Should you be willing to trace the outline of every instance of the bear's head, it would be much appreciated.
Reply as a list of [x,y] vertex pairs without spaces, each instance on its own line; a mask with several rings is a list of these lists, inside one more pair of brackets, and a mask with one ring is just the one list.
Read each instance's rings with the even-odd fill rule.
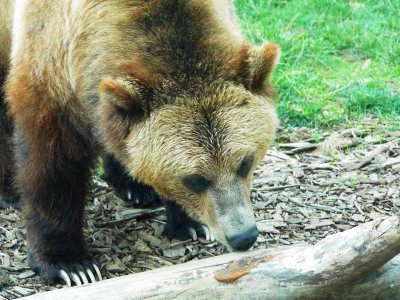
[[276,44],[268,42],[261,47],[245,46],[238,50],[231,64],[230,79],[214,79],[207,82],[203,78],[197,79],[192,77],[187,89],[171,81],[149,74],[140,64],[131,62],[124,65],[125,70],[123,75],[104,79],[100,86],[101,103],[100,108],[101,127],[108,148],[125,166],[133,176],[144,183],[152,186],[161,195],[178,203],[194,219],[207,226],[216,239],[234,250],[246,250],[253,245],[258,235],[250,199],[250,191],[253,171],[263,159],[272,140],[278,123],[272,89],[268,79],[279,58],[279,48]]

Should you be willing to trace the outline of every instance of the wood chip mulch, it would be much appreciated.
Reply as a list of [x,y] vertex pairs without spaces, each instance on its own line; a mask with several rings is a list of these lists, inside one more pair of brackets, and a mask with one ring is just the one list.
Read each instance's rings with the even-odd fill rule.
[[[350,229],[358,224],[386,216],[399,214],[400,204],[400,132],[384,132],[363,126],[362,129],[349,129],[329,134],[320,133],[304,128],[298,128],[282,131],[278,135],[278,141],[269,152],[262,165],[256,170],[251,194],[260,235],[254,248],[272,247],[279,245],[288,245],[300,242],[314,243],[330,234]],[[111,278],[218,255],[226,252],[225,247],[216,242],[210,243],[200,238],[198,241],[185,241],[169,240],[162,235],[166,220],[163,207],[155,209],[137,209],[126,207],[124,202],[116,197],[103,181],[93,177],[92,191],[86,209],[86,222],[85,235],[91,249],[100,265],[106,278]],[[39,292],[60,288],[63,286],[48,286],[30,270],[26,262],[26,252],[24,223],[20,212],[12,209],[2,209],[0,213],[0,299],[13,299]]]

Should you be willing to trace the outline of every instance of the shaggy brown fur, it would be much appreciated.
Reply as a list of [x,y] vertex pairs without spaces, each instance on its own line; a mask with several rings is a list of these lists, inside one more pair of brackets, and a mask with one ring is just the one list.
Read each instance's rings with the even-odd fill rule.
[[10,205],[17,206],[17,204],[12,187],[12,180],[14,167],[12,149],[12,124],[8,115],[4,98],[4,93],[3,86],[8,68],[8,63],[11,44],[11,14],[13,2],[12,0],[4,0],[2,4],[4,3],[4,9],[0,10],[0,91],[0,206],[5,205]]
[[28,226],[28,243],[30,250],[30,265],[49,282],[55,279],[60,268],[76,272],[75,263],[86,264],[88,256],[82,236],[82,216],[89,171],[99,149],[112,154],[136,180],[154,188],[157,193],[176,202],[187,216],[209,227],[218,240],[235,249],[247,249],[254,241],[254,235],[245,243],[236,247],[237,237],[255,227],[249,199],[251,173],[263,158],[274,134],[277,122],[273,98],[274,93],[267,80],[279,58],[279,47],[270,42],[258,47],[246,43],[239,31],[231,0],[213,0],[76,0],[64,1],[42,0],[22,0],[17,2],[14,15],[11,66],[7,81],[6,92],[10,111],[16,124],[17,158],[16,188],[23,202]]

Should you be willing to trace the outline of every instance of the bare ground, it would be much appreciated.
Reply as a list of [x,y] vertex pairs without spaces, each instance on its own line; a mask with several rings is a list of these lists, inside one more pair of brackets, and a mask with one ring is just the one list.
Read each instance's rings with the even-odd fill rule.
[[[400,204],[400,133],[375,128],[367,123],[359,128],[343,130],[329,135],[303,128],[280,131],[278,141],[268,154],[264,162],[256,171],[251,195],[260,235],[254,248],[272,247],[303,242],[314,243],[330,234],[349,229],[358,224],[386,216],[399,214]],[[217,255],[225,253],[226,249],[216,242],[210,243],[202,239],[195,241],[170,241],[162,235],[165,222],[164,208],[159,208],[154,211],[126,207],[123,201],[115,197],[111,190],[99,179],[94,177],[93,186],[86,210],[86,237],[97,261],[101,264],[103,274],[106,278],[110,278]],[[61,286],[48,286],[30,270],[26,262],[25,231],[21,213],[12,209],[0,210],[0,299],[13,299],[39,292],[63,287]]]

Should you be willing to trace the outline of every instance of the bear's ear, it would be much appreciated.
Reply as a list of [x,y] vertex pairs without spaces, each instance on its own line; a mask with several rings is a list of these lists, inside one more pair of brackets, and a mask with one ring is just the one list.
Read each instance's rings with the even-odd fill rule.
[[149,113],[149,102],[153,96],[153,92],[158,82],[157,78],[148,73],[141,63],[136,61],[127,61],[120,64],[117,73],[114,77],[105,78],[100,82],[99,89],[101,99],[110,105],[112,105],[119,111],[127,113],[134,116],[139,117]]
[[145,113],[145,105],[141,89],[136,83],[124,78],[118,77],[120,78],[106,78],[101,81],[99,88],[99,90],[102,100],[108,103],[113,105],[121,110],[139,115]]
[[245,45],[237,51],[235,59],[236,71],[240,81],[250,90],[256,90],[262,88],[268,81],[270,75],[279,61],[280,55],[280,47],[276,44],[272,42],[266,42],[260,46],[253,46]]

